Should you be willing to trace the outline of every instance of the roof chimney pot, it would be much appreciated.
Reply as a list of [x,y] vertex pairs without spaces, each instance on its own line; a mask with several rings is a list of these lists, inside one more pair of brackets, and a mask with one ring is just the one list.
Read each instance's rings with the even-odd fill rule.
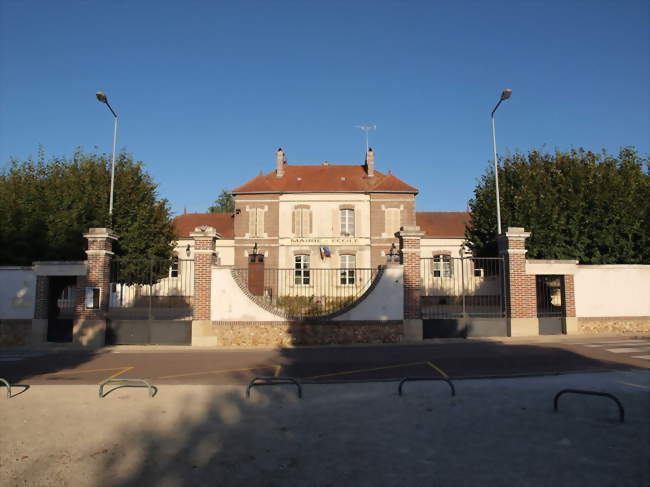
[[366,164],[367,176],[370,177],[374,177],[374,171],[375,167],[374,162],[374,153],[372,149],[373,148],[368,148],[366,156]]

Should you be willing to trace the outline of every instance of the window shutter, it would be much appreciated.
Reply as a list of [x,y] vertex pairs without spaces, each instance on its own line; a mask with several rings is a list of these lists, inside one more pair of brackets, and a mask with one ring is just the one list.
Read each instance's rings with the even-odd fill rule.
[[307,209],[301,209],[301,224],[302,236],[308,236],[311,232],[311,211]]
[[298,209],[294,209],[293,213],[292,224],[292,233],[296,236],[302,236],[301,232],[300,231],[300,210]]
[[399,230],[401,222],[400,221],[400,210],[396,208],[390,208],[386,209],[385,220],[385,233],[392,236]]
[[355,236],[355,211],[350,209],[348,214],[349,216],[349,233],[351,236]]

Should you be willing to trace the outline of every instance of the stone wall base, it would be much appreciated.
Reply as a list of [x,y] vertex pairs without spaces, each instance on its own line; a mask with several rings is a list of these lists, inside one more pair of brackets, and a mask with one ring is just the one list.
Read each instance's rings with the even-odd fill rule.
[[508,322],[509,336],[539,336],[539,322],[538,318],[509,318]]
[[219,341],[218,337],[215,333],[211,320],[192,320],[191,341],[192,346],[215,346],[219,345]]
[[404,319],[403,324],[404,331],[404,335],[403,340],[408,342],[419,341],[423,340],[423,319]]
[[82,318],[78,319],[75,319],[73,326],[73,344],[91,348],[99,348],[105,346],[105,338],[107,325],[105,320],[88,320]]
[[[212,332],[219,346],[239,346],[244,347],[267,346],[330,345],[341,344],[384,343],[399,343],[403,335],[402,320],[396,321],[379,322],[371,321],[332,322],[231,322],[212,322]],[[193,328],[193,345],[194,343],[194,326]]]
[[25,346],[30,344],[31,337],[32,323],[32,319],[0,319],[0,347],[11,346]]
[[577,332],[581,334],[636,334],[640,333],[645,334],[650,333],[650,316],[644,317],[581,317],[577,318]]
[[30,345],[39,345],[47,343],[48,319],[39,318],[39,319],[34,318],[30,321],[32,322],[30,340]]

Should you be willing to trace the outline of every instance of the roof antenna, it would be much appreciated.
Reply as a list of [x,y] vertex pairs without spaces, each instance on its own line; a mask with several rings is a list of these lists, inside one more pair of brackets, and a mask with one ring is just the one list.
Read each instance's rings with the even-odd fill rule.
[[369,147],[369,137],[368,133],[372,130],[376,130],[376,125],[357,125],[355,127],[360,129],[365,132],[366,152],[367,154]]

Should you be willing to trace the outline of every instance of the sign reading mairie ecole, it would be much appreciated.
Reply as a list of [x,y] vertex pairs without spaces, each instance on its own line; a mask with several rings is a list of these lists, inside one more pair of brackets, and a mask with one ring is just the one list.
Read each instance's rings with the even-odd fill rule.
[[337,237],[333,238],[283,238],[279,239],[279,245],[323,245],[327,246],[346,245],[370,245],[370,239],[366,238],[346,237]]

